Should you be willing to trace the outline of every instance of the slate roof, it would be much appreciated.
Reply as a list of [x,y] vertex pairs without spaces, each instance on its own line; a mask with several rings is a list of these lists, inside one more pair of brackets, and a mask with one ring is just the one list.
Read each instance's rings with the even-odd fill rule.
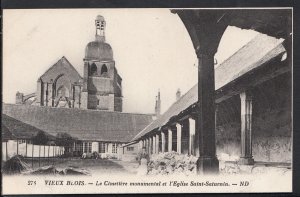
[[1,127],[2,141],[4,141],[11,140],[16,138],[9,130],[6,126],[2,124]]
[[[253,70],[258,67],[274,58],[286,51],[285,50],[282,44],[282,40],[276,39],[263,34],[259,34],[249,42],[243,47],[225,61],[215,68],[215,91],[223,87],[230,82],[240,77],[246,73]],[[167,124],[171,118],[177,115],[182,111],[189,107],[198,101],[198,84],[195,84],[191,89],[173,104],[172,104],[168,110],[157,119],[150,124],[146,127],[137,135],[131,141],[137,140],[144,135]]]
[[3,139],[7,140],[8,139],[30,139],[38,134],[38,132],[42,132],[46,134],[50,139],[54,139],[54,136],[52,136],[41,130],[31,125],[25,123],[21,121],[11,117],[4,114],[2,114],[2,122],[1,127],[2,135]]
[[92,110],[61,108],[42,107],[38,106],[9,104],[3,104],[2,109],[4,114],[8,115],[47,132],[55,136],[58,132],[64,132],[68,133],[73,137],[80,139],[78,140],[101,141],[109,141],[128,142],[140,131],[148,125],[152,121],[152,115],[115,112]]

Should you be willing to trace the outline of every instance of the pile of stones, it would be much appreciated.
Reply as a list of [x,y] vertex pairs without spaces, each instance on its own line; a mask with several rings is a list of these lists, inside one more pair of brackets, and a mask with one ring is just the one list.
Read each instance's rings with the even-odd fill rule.
[[190,155],[184,154],[186,155],[180,154],[178,153],[173,151],[173,152],[164,153],[160,153],[155,155],[152,155],[148,164],[148,175],[155,175],[162,174],[160,175],[177,174],[183,174],[187,176],[196,174],[196,167],[197,157]]

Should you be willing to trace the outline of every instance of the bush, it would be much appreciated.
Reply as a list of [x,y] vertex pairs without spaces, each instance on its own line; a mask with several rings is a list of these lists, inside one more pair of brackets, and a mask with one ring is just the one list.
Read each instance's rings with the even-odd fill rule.
[[24,159],[23,156],[19,155],[15,155],[4,163],[3,168],[2,170],[4,174],[18,174],[22,172],[30,169],[30,168],[27,163],[26,163],[22,160]]

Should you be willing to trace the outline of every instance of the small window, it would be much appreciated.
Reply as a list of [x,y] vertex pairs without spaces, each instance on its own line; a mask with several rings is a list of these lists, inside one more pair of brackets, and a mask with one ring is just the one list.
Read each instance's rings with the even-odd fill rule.
[[103,143],[100,142],[99,145],[99,153],[105,153],[105,145],[107,144]]
[[88,143],[87,142],[83,142],[84,149],[84,153],[87,153],[88,151]]
[[103,63],[101,70],[101,75],[107,74],[108,70],[107,66],[104,64]]
[[127,151],[134,151],[134,147],[127,147]]
[[82,154],[83,152],[83,143],[79,143],[79,150]]
[[90,71],[91,69],[91,76],[93,76],[97,75],[97,66],[93,63],[91,66]]
[[97,105],[101,104],[100,103],[100,100],[98,98],[97,100]]
[[117,145],[116,143],[115,143],[113,144],[112,145],[112,153],[117,153],[117,148],[118,150]]
[[92,153],[92,142],[88,142],[88,153]]
[[26,142],[26,140],[18,140],[18,144],[22,144]]

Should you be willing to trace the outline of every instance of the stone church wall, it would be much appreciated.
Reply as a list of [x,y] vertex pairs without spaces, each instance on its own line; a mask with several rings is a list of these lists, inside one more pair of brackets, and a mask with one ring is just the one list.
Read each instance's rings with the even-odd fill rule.
[[102,92],[109,93],[107,92],[113,93],[113,87],[112,80],[108,78],[91,77],[89,77],[88,88],[88,90],[95,92]]

